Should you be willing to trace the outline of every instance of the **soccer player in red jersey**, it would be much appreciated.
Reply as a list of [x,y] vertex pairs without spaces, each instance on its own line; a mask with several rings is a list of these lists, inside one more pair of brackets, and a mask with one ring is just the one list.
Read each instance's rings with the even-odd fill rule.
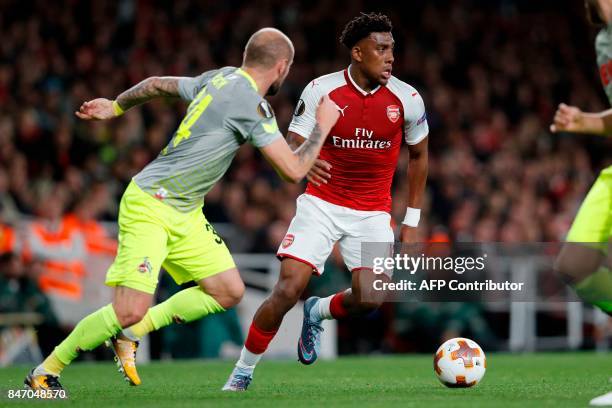
[[325,319],[340,319],[349,315],[365,314],[380,306],[381,301],[363,297],[373,274],[372,265],[362,263],[361,244],[365,242],[394,242],[394,235],[391,224],[391,186],[401,147],[405,140],[410,152],[408,172],[409,180],[406,216],[402,224],[400,240],[405,243],[415,242],[421,204],[428,171],[428,127],[423,100],[413,87],[392,76],[394,42],[391,22],[386,15],[372,13],[359,15],[346,25],[339,40],[350,50],[351,64],[347,69],[312,80],[305,88],[295,110],[288,136],[294,147],[306,142],[314,123],[316,103],[326,93],[342,111],[321,151],[316,166],[309,174],[306,192],[298,198],[296,214],[276,255],[282,260],[280,277],[270,296],[255,313],[240,359],[222,390],[241,391],[248,388],[255,367],[279,328],[285,314],[295,305],[313,274],[322,275],[324,264],[337,241],[346,266],[352,271],[352,288],[325,298],[312,297],[305,302],[302,332],[298,344],[298,357],[303,364],[312,364],[316,359],[320,344],[321,322]]

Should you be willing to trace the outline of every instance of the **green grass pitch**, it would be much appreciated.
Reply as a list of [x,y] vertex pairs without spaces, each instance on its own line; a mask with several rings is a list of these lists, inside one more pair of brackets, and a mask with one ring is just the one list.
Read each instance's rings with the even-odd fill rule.
[[[296,361],[264,361],[259,365],[250,389],[245,393],[224,393],[220,390],[231,370],[234,362],[204,361],[170,362],[154,363],[139,367],[143,385],[129,388],[111,363],[76,363],[66,369],[60,381],[69,392],[69,401],[51,402],[51,406],[98,407],[160,407],[164,406],[223,407],[229,406],[256,407],[280,406],[287,407],[347,407],[358,408],[374,406],[433,407],[586,407],[591,398],[612,390],[612,359],[610,355],[590,353],[557,353],[552,354],[491,354],[487,356],[487,372],[481,384],[471,389],[448,389],[441,385],[433,373],[431,356],[426,355],[344,358],[333,361],[320,361],[312,366],[302,366]],[[42,405],[50,402],[19,402],[6,400],[7,389],[21,388],[23,379],[28,369],[24,367],[0,368],[0,387],[4,395],[0,400],[1,406]]]

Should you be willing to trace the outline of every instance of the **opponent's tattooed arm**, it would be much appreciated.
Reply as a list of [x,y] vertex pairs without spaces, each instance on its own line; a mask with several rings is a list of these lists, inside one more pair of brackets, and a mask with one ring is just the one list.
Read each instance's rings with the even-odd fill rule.
[[146,102],[157,97],[175,97],[179,96],[178,89],[179,77],[149,77],[119,95],[116,99],[116,101],[123,110],[127,110],[135,106]]
[[[282,179],[294,183],[299,183],[309,172],[315,163],[327,136],[337,121],[340,115],[338,108],[334,102],[326,95],[321,100],[316,112],[316,122],[308,139],[304,141],[298,149],[294,151],[283,137],[276,138],[272,143],[259,148],[266,159],[274,168]],[[289,143],[293,141],[294,137],[290,137]]]
[[106,98],[97,98],[83,103],[75,113],[76,116],[84,120],[107,120],[119,116],[132,107],[140,104],[157,97],[168,97],[179,96],[178,89],[180,77],[150,77],[122,93],[114,101]]
[[322,144],[323,134],[319,125],[319,123],[316,123],[308,139],[307,138],[298,149],[294,152],[301,164],[307,164],[309,168],[311,167],[319,153]]

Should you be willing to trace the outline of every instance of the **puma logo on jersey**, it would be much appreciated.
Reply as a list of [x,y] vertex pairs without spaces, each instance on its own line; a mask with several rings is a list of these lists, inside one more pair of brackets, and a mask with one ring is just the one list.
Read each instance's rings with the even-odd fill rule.
[[344,112],[348,107],[350,105],[347,105],[343,108],[339,108],[338,106],[338,109],[343,117],[345,116]]

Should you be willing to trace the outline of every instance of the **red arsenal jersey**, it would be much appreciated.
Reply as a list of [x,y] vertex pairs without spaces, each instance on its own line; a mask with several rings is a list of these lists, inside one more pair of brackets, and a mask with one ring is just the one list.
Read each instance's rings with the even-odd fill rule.
[[413,87],[392,76],[386,86],[379,86],[370,92],[363,91],[350,77],[349,68],[342,71],[319,77],[306,86],[298,103],[288,130],[308,138],[315,124],[315,115],[317,104],[323,95],[328,94],[341,110],[340,118],[329,134],[318,158],[332,164],[331,177],[328,183],[318,186],[308,183],[306,192],[334,204],[357,210],[390,212],[391,206],[391,184],[403,139],[409,144],[417,144],[429,134],[423,99]]

